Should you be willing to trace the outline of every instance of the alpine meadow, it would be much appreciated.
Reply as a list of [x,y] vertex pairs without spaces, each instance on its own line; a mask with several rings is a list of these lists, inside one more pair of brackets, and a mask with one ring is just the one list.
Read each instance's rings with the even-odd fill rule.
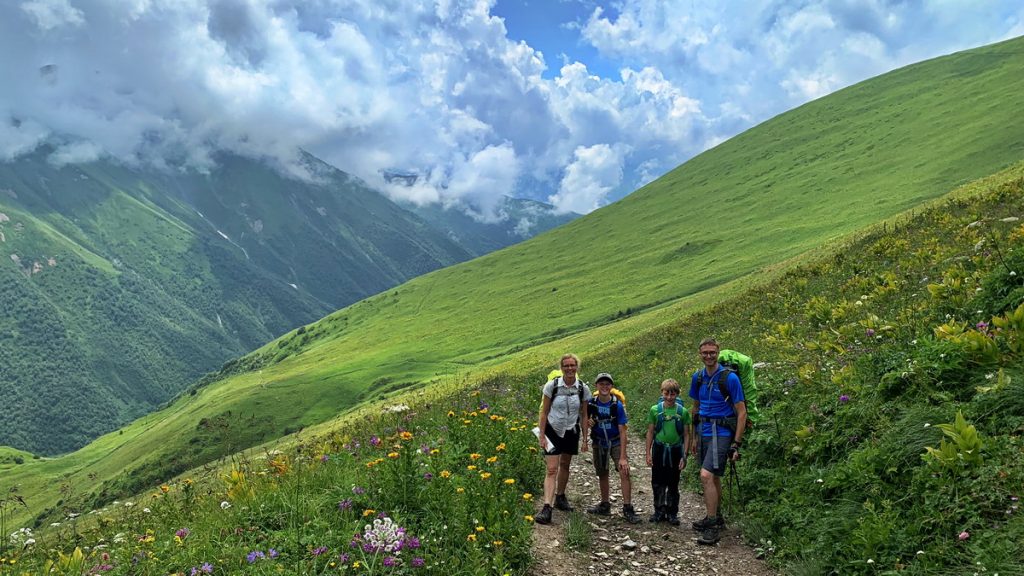
[[202,377],[166,406],[61,457],[41,457],[6,449],[0,453],[1,573],[84,573],[96,565],[113,574],[199,573],[208,565],[219,573],[373,573],[528,574],[532,521],[543,472],[532,434],[539,385],[561,353],[580,354],[584,381],[609,370],[630,397],[654,400],[663,377],[689,382],[697,342],[709,334],[765,363],[758,373],[764,418],[743,447],[742,502],[725,502],[747,538],[777,568],[788,574],[1024,574],[1019,552],[1024,532],[1017,499],[1024,494],[1024,371],[1024,225],[1024,37],[904,67],[801,106],[718,145],[610,206],[513,246],[409,280],[282,336]]

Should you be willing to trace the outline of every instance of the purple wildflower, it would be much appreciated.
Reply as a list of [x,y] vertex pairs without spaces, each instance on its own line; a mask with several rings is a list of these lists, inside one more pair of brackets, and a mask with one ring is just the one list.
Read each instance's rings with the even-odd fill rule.
[[416,549],[420,547],[421,543],[418,537],[413,536],[409,538],[405,541],[405,546],[411,549]]
[[850,397],[846,394],[842,394],[839,398],[839,402],[845,403],[849,401]]
[[384,558],[383,563],[384,566],[391,567],[396,566],[397,562],[395,558],[391,556],[388,556]]
[[434,476],[433,475],[432,473],[428,472],[426,473],[424,473],[423,478],[428,481],[432,480]]
[[183,540],[190,534],[190,530],[187,528],[181,528],[175,532],[175,536]]
[[246,557],[249,564],[253,564],[259,559],[264,559],[265,555],[262,551],[258,550],[249,552]]
[[374,553],[378,550],[376,546],[372,544],[367,542],[362,545],[363,551],[367,553]]
[[315,556],[319,556],[327,552],[328,550],[329,549],[325,546],[321,546],[312,550],[312,555]]
[[347,563],[349,561],[350,557],[348,553],[343,553],[338,556],[338,558],[339,562],[343,563]]
[[875,330],[871,328],[867,328],[866,331],[866,336],[869,337],[873,337],[875,334]]
[[485,409],[489,409],[489,404],[485,401],[481,400],[478,405],[478,409],[482,410]]
[[361,495],[365,493],[365,489],[361,487],[355,485],[352,489],[353,494],[357,495]]
[[205,562],[200,566],[200,570],[202,573],[209,574],[213,572],[213,566],[210,562]]
[[346,510],[351,509],[353,505],[352,499],[344,499],[338,503],[338,508],[343,511]]
[[381,441],[379,437],[375,435],[374,435],[369,439],[370,444],[376,447],[380,445]]
[[272,559],[276,559],[279,555],[278,551],[275,550],[277,549],[270,548],[268,551],[268,557]]
[[419,449],[422,454],[428,454],[430,451],[430,446],[426,444],[422,444]]
[[424,558],[416,557],[411,561],[411,565],[416,568],[423,567],[425,564]]
[[325,454],[324,454],[320,457],[320,461],[323,463],[324,463],[328,462],[329,458],[329,455]]

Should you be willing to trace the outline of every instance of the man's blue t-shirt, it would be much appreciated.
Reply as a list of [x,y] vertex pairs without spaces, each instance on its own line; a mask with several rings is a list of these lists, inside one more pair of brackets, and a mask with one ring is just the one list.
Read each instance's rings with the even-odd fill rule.
[[[599,442],[605,447],[618,445],[620,442],[618,425],[628,425],[628,418],[624,407],[620,400],[613,396],[609,402],[602,402],[595,395],[594,402],[590,404],[589,417],[596,417],[598,421],[591,427],[591,437],[595,442]],[[617,404],[617,422],[611,421],[611,408],[612,404]]]
[[[688,395],[699,402],[699,415],[703,418],[714,419],[735,416],[735,409],[733,405],[745,400],[745,398],[740,380],[735,372],[729,371],[726,386],[732,399],[732,404],[728,403],[721,393],[718,381],[724,371],[721,367],[707,379],[706,367],[694,373],[691,379],[691,387]],[[712,424],[708,422],[702,422],[702,436],[712,436]],[[718,426],[718,436],[732,436],[733,432],[723,426]],[[704,380],[708,381],[707,385],[701,385]]]

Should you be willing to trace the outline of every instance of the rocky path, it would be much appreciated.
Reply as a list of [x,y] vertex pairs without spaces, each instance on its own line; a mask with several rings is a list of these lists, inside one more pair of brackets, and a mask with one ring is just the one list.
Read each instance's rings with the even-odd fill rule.
[[[646,521],[653,509],[649,468],[645,466],[643,439],[630,436],[629,457],[632,468],[634,506],[644,522],[630,525],[621,516],[621,494],[618,490],[618,475],[612,472],[611,480],[612,516],[585,515],[591,526],[593,534],[590,550],[572,551],[564,546],[564,524],[568,514],[556,510],[551,525],[535,525],[533,551],[536,562],[531,574],[535,576],[556,576],[597,575],[638,576],[680,574],[728,574],[732,576],[770,576],[776,574],[756,557],[754,550],[745,544],[736,526],[729,524],[722,532],[720,542],[714,546],[699,545],[696,541],[698,533],[691,529],[690,523],[705,516],[702,497],[681,487],[680,517],[682,524],[676,528],[665,523],[651,524]],[[599,491],[590,453],[583,453],[574,459],[567,495],[575,508],[581,512],[599,500]],[[696,474],[692,457],[683,476],[691,477]]]

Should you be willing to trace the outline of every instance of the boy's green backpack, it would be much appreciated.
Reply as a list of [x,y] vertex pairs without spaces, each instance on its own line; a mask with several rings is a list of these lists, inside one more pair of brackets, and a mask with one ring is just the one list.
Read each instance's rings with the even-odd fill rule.
[[[724,349],[720,351],[718,361],[723,367],[736,373],[740,379],[744,395],[748,421],[746,425],[748,429],[760,421],[761,415],[757,404],[758,392],[755,377],[753,361],[750,357],[733,350]],[[731,404],[722,378],[719,378],[721,392]]]

